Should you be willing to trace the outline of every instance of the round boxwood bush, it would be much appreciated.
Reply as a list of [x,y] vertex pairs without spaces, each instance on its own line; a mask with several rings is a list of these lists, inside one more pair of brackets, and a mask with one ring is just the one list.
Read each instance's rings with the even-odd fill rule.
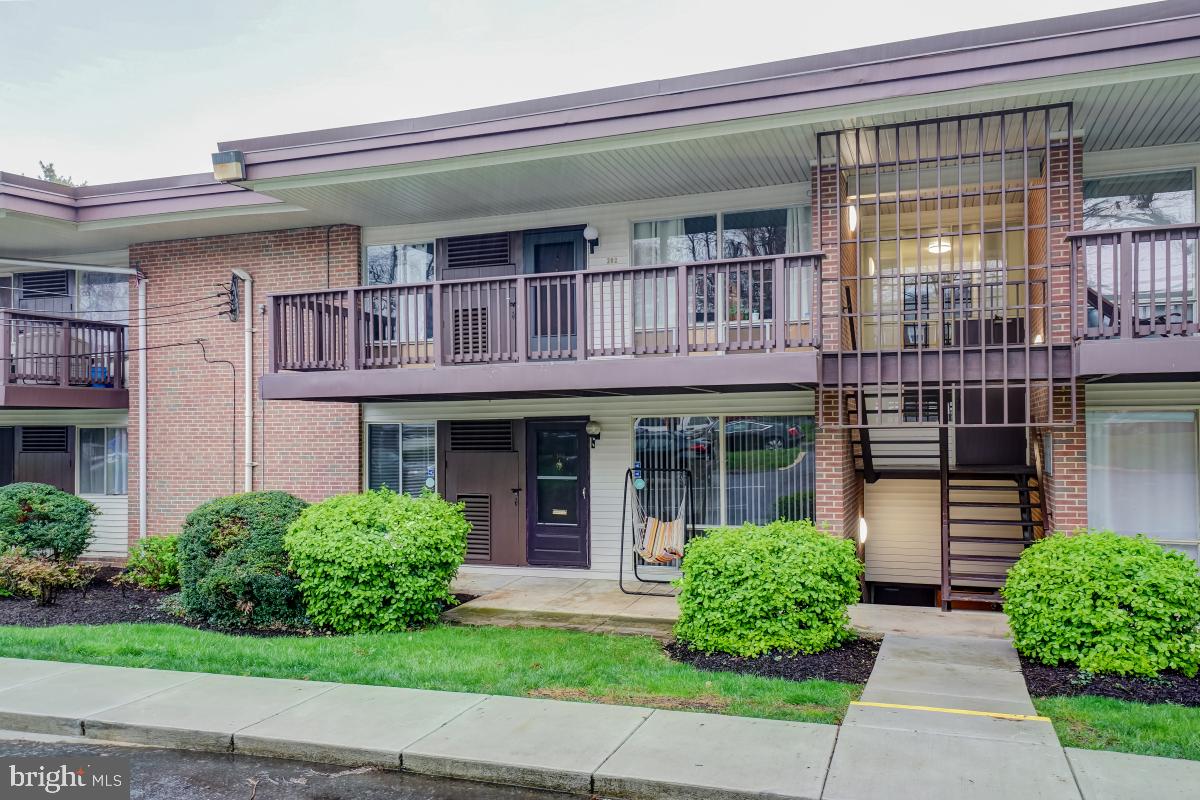
[[470,526],[463,515],[461,505],[451,504],[430,491],[416,497],[384,490],[338,496],[307,508],[289,528],[285,541],[311,622],[343,633],[400,630],[434,622],[442,609],[453,602],[449,584],[465,558],[466,536]]
[[237,494],[212,500],[197,507],[186,519],[179,540],[180,606],[187,616],[222,627],[289,625],[301,621],[303,616],[296,580],[288,571],[283,536],[289,524],[294,521],[307,503],[280,490]]
[[848,607],[860,599],[859,577],[863,569],[853,541],[833,536],[816,528],[810,521],[778,521],[767,525],[717,529],[686,544],[678,600],[680,615],[674,631],[678,639],[697,650],[751,657],[770,651],[810,654],[833,648],[855,637],[849,628]]
[[1089,672],[1152,676],[1164,670],[1175,670],[1192,677],[1200,666],[1200,575],[1196,563],[1181,553],[1169,551],[1143,536],[1129,537],[1105,531],[1050,536],[1027,549],[1010,571],[1002,591],[1014,644],[1019,653],[1049,665],[1070,664]]
[[93,520],[98,511],[97,507],[82,498],[46,484],[23,482],[0,487],[0,549],[16,548],[26,553],[47,555],[57,560],[73,561],[83,553],[93,538]]

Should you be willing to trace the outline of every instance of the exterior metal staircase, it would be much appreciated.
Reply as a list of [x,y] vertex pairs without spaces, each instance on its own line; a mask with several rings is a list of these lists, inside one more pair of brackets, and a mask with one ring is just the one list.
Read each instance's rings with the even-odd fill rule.
[[942,522],[942,566],[941,603],[943,610],[949,611],[955,601],[1003,603],[999,590],[1011,566],[1028,546],[1045,535],[1045,497],[1038,470],[1028,465],[1010,465],[950,468],[948,434],[944,428],[939,437]]

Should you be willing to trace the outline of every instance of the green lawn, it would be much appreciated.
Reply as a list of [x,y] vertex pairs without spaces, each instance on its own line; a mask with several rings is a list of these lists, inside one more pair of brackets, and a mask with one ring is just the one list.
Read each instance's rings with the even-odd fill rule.
[[704,671],[668,660],[654,640],[643,637],[594,634],[556,630],[441,626],[409,633],[307,638],[293,637],[261,638],[228,635],[167,624],[118,624],[98,626],[0,627],[0,656],[247,675],[578,700],[707,711],[735,715],[827,723],[839,723],[849,702],[860,695],[860,686],[826,681],[799,682]]
[[1200,760],[1200,708],[1160,704],[1151,705],[1091,696],[1034,699],[1035,705],[1040,714],[1051,718],[1063,746],[1089,749],[1110,750],[1145,755]]

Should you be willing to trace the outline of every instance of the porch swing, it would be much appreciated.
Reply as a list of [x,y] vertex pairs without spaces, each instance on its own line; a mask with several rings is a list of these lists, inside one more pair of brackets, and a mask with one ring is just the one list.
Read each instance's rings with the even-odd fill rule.
[[633,578],[640,583],[670,583],[671,577],[643,575],[639,567],[677,567],[681,562],[685,545],[696,533],[693,514],[693,488],[691,471],[683,468],[643,468],[638,462],[625,473],[619,563],[619,588],[626,594],[650,596],[673,596],[670,591],[641,591],[624,587],[626,537],[630,540]]

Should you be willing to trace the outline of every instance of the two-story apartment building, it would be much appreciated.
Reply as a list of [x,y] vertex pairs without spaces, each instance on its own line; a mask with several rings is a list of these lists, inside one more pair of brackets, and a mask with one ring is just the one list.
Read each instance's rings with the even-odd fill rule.
[[[472,524],[467,569],[614,577],[633,568],[630,502],[663,519],[683,513],[697,528],[805,517],[862,540],[871,599],[929,604],[990,599],[1020,550],[1045,533],[1088,525],[1148,535],[1195,555],[1200,539],[1200,369],[1196,176],[1200,155],[1200,4],[1170,1],[430,117],[219,144],[212,174],[71,190],[0,175],[0,257],[45,271],[47,260],[128,267],[129,354],[120,368],[134,399],[128,405],[128,537],[171,532],[197,502],[242,488],[283,488],[310,499],[373,486],[416,492],[428,484],[465,505]],[[626,472],[637,465],[648,485],[631,497]],[[217,307],[235,294],[237,319]],[[23,374],[12,343],[9,376]]]

